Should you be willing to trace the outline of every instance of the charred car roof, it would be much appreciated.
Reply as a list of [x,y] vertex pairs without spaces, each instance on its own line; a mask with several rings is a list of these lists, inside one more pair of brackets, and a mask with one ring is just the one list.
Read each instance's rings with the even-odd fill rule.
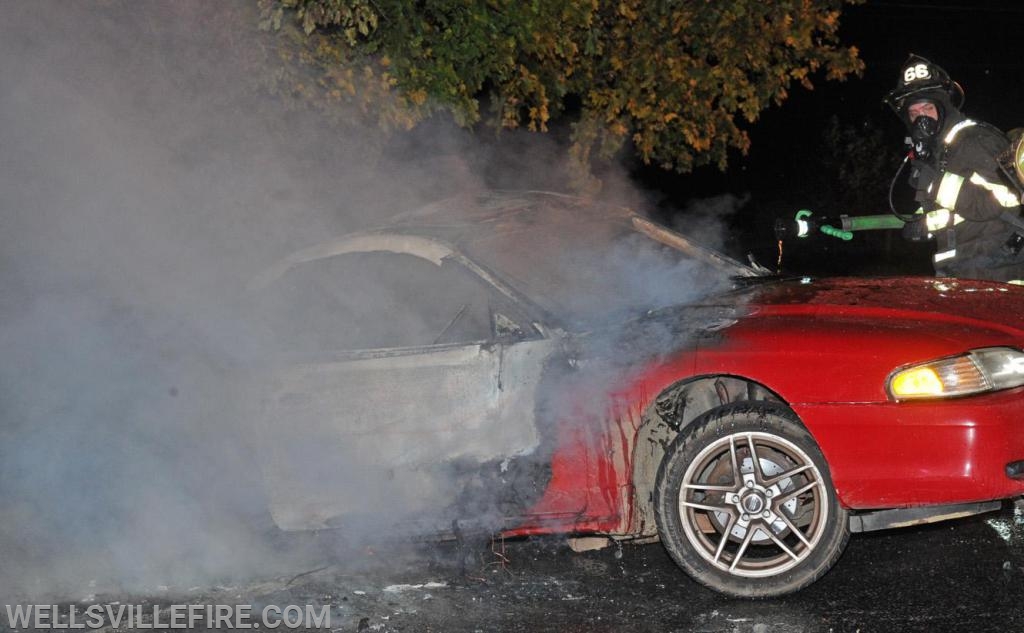
[[340,237],[295,253],[260,275],[254,285],[265,285],[298,263],[348,253],[382,251],[412,255],[440,265],[444,259],[455,259],[470,267],[504,293],[526,301],[566,325],[591,324],[620,317],[622,313],[693,301],[728,286],[730,279],[757,277],[760,272],[622,207],[562,194],[543,192],[492,192],[451,197],[400,215],[384,226]]

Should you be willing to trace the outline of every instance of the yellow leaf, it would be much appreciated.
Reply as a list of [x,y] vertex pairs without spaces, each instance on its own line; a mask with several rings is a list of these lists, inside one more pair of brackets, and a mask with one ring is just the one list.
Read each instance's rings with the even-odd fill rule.
[[422,89],[418,89],[409,92],[408,97],[414,104],[418,106],[422,105],[426,102],[427,96],[426,92]]

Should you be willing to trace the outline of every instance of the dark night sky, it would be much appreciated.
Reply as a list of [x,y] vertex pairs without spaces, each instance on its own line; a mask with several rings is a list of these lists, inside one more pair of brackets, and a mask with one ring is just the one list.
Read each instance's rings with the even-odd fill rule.
[[[642,183],[665,192],[666,206],[672,206],[689,197],[749,192],[752,200],[730,222],[737,250],[753,251],[764,264],[774,265],[775,244],[771,228],[774,216],[789,215],[819,198],[805,187],[824,175],[814,173],[822,150],[822,129],[833,114],[844,124],[881,127],[895,151],[900,150],[903,128],[881,99],[896,83],[899,69],[910,53],[921,55],[943,67],[966,91],[965,114],[1007,129],[1024,125],[1024,65],[1019,58],[1024,34],[1024,3],[1015,1],[940,2],[917,0],[870,0],[863,5],[846,7],[841,20],[840,39],[844,44],[856,46],[866,66],[862,77],[840,82],[817,81],[813,92],[795,86],[785,104],[770,108],[750,130],[753,145],[748,156],[734,156],[726,173],[706,167],[686,176],[639,173]],[[877,233],[849,243],[837,243],[829,238],[787,247],[788,270],[811,273],[930,273],[926,250]],[[874,214],[887,212],[888,205],[883,194],[876,209],[814,209],[822,213]],[[891,173],[899,166],[897,156]],[[896,189],[906,189],[901,181]]]
[[[788,102],[769,111],[752,131],[755,137],[771,135],[775,129],[798,130],[819,124],[834,113],[847,120],[881,115],[898,141],[902,129],[881,101],[882,95],[895,86],[900,68],[910,53],[922,55],[941,66],[964,87],[967,97],[964,112],[1005,129],[1024,124],[1024,114],[1020,106],[1024,90],[1024,66],[1020,58],[1024,33],[1024,3],[1013,1],[940,2],[917,0],[872,0],[863,5],[846,7],[841,21],[840,36],[843,43],[858,47],[866,67],[862,77],[842,82],[818,82],[815,91],[794,89]],[[750,158],[774,154],[771,147],[756,147]]]
[[818,82],[813,92],[797,88],[783,105],[769,110],[752,130],[755,143],[751,155],[744,163],[756,164],[763,160],[781,165],[780,132],[798,142],[811,138],[814,143],[825,120],[832,114],[851,122],[874,117],[886,125],[898,144],[903,129],[882,102],[882,96],[895,86],[900,68],[910,53],[924,55],[946,70],[967,91],[965,113],[1006,129],[1024,124],[1024,114],[1020,106],[1024,90],[1024,66],[1020,59],[1024,29],[1024,3],[1013,1],[946,2],[873,0],[861,5],[847,7],[843,14],[840,36],[844,43],[858,47],[865,66],[863,76],[843,82]]
[[1020,125],[1020,98],[1024,90],[1020,55],[1024,21],[1024,2],[994,0],[943,2],[876,0],[847,10],[841,31],[844,40],[860,47],[867,67],[862,81],[856,83],[868,92],[885,91],[895,84],[898,67],[910,51],[927,57],[945,68],[967,90],[967,112],[1005,128]]

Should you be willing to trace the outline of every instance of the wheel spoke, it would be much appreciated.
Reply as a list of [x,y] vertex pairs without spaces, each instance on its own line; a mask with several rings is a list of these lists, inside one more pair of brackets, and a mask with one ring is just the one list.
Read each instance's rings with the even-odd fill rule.
[[[795,553],[780,539],[769,529],[766,531],[770,539],[789,556],[795,561],[800,560],[801,556],[799,556]],[[809,550],[810,549],[806,549],[804,557]],[[809,543],[804,543],[809,546]]]
[[777,499],[777,505],[781,507],[785,503],[810,490],[815,487],[822,486],[820,479],[813,479],[810,483],[795,491],[789,493],[784,496]]
[[813,465],[809,464],[797,467],[789,471],[776,475],[770,479],[766,479],[764,484],[767,488],[785,479],[794,477],[799,474],[809,470],[813,469]]
[[740,471],[740,464],[737,453],[737,449],[734,435],[729,437],[729,445],[732,464],[733,476],[733,484],[738,487],[742,485],[742,475]]
[[680,505],[684,507],[713,512],[723,512],[727,513],[732,517],[735,513],[735,508],[728,506],[717,506],[705,504],[701,504],[683,500],[680,500]]
[[722,485],[700,484],[687,484],[683,486],[686,489],[694,490],[735,492],[737,489],[735,485]]
[[747,533],[742,541],[738,550],[729,569],[730,572],[733,572],[739,563],[745,553],[747,548],[752,541],[755,534],[759,528],[748,527]]
[[751,463],[755,479],[759,483],[764,481],[764,474],[762,470],[756,450],[756,446],[752,434],[748,434],[747,437],[748,448],[750,452]]
[[721,557],[728,542],[728,538],[737,521],[737,517],[733,515],[730,515],[728,523],[721,535],[720,541],[715,553],[714,560],[715,564],[719,563]]
[[794,525],[784,513],[780,512],[776,514],[786,525],[789,530],[804,544],[806,548],[810,548],[812,546],[810,542],[795,524]]

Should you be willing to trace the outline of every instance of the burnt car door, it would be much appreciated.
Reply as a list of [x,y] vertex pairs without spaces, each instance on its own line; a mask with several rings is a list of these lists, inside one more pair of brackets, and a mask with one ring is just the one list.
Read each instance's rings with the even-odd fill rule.
[[[509,463],[547,454],[546,435],[537,418],[537,395],[546,360],[557,351],[560,343],[529,318],[524,308],[453,257],[422,257],[414,253],[373,251],[334,254],[293,264],[261,292],[271,334],[283,345],[266,377],[256,436],[274,522],[286,529],[305,529],[388,519],[419,523],[428,529],[457,518],[499,523],[509,514],[526,510],[522,491],[494,490],[511,483],[487,472],[508,472]],[[495,501],[505,495],[520,499],[518,509]]]

